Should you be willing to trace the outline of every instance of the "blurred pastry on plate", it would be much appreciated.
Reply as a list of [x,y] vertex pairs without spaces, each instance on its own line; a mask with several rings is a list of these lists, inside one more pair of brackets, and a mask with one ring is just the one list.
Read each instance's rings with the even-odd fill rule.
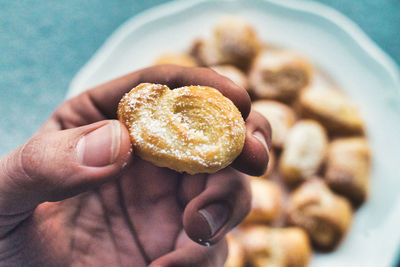
[[250,182],[252,197],[251,211],[250,212],[243,222],[243,224],[270,224],[276,220],[281,214],[283,207],[283,199],[284,197],[282,189],[274,182],[268,180],[256,178],[252,178]]
[[232,81],[237,85],[247,90],[248,88],[248,83],[246,75],[239,69],[232,65],[217,65],[219,66],[210,67],[219,74],[224,76],[228,78]]
[[336,192],[350,199],[356,206],[361,204],[367,198],[369,186],[369,178],[371,159],[371,154],[369,144],[366,138],[362,137],[342,138],[334,140],[328,148],[325,178],[328,185]]
[[318,172],[325,157],[328,143],[327,135],[325,129],[317,122],[313,120],[301,120],[294,125],[287,136],[284,144],[282,153],[279,164],[279,170],[283,181],[290,184],[297,183],[303,180],[310,178]]
[[259,100],[252,103],[252,108],[264,116],[269,122],[271,126],[272,130],[272,143],[274,147],[281,148],[283,145],[289,131],[296,121],[296,117],[295,113],[292,108],[282,103],[276,101],[270,100]]
[[248,22],[238,17],[231,16],[227,16],[218,21],[210,38],[198,40],[192,45],[191,54],[194,55],[201,64],[207,66],[211,66],[225,64],[230,64],[245,70],[251,63],[253,59],[260,50],[262,45],[258,38],[254,29]]
[[297,96],[300,91],[308,86],[311,80],[312,72],[312,66],[304,58],[297,54],[288,50],[266,49],[256,57],[252,65],[249,76],[249,81],[252,94],[257,98],[279,99],[284,101],[288,100],[292,100]]
[[259,225],[261,226],[253,226],[246,228],[241,232],[240,237],[245,247],[248,266],[253,267],[303,267],[308,266],[311,255],[311,250],[309,240],[305,232],[300,228],[295,227],[283,228],[273,228]]
[[348,200],[341,196],[334,194],[329,188],[321,179],[315,178],[304,183],[291,194],[289,202],[288,213],[288,220],[290,224],[303,228],[308,234],[312,242],[317,249],[328,251],[336,247],[349,230],[352,220],[352,209]]
[[168,53],[160,56],[156,59],[155,64],[155,65],[168,64],[172,64],[187,67],[193,67],[197,66],[195,59],[190,56],[191,55],[176,53]]
[[224,267],[243,267],[245,263],[245,253],[243,245],[238,241],[236,237],[231,234],[228,234],[226,238],[227,238],[228,250],[228,254]]
[[331,134],[343,135],[352,134],[362,134],[364,126],[361,118],[357,110],[357,109],[347,96],[338,90],[330,88],[319,88],[313,86],[301,93],[298,101],[301,114],[305,117],[315,119],[325,126]]

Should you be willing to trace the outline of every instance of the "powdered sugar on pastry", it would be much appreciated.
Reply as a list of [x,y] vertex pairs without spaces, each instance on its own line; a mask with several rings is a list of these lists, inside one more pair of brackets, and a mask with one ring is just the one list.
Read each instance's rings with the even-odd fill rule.
[[245,125],[241,114],[234,104],[214,88],[203,86],[187,86],[171,90],[166,85],[143,83],[134,88],[122,98],[118,108],[119,120],[127,126],[136,154],[158,166],[170,168],[180,172],[186,172],[192,174],[204,172],[211,173],[228,166],[240,153],[243,147],[245,138]]

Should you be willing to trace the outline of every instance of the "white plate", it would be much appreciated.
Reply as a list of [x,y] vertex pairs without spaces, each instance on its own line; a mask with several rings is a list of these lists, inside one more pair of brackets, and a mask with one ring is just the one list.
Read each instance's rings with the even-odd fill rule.
[[197,0],[193,1],[177,1],[163,5],[142,13],[123,24],[106,42],[73,80],[68,93],[68,97],[78,94],[85,89],[104,82],[128,72],[150,65],[161,52],[184,51],[195,38],[208,33],[217,19],[226,14],[234,14],[243,17],[255,26],[262,40],[300,52],[329,74],[346,93],[357,103],[366,122],[369,136],[372,143],[374,159],[371,180],[371,195],[368,201],[356,214],[351,231],[341,246],[334,253],[314,255],[311,266],[391,266],[395,262],[400,243],[400,164],[399,158],[400,144],[398,137],[400,130],[400,77],[398,69],[394,62],[375,45],[355,24],[336,11],[317,3],[308,1],[292,0],[281,1],[273,0],[254,0],[240,1],[226,0],[218,1]]

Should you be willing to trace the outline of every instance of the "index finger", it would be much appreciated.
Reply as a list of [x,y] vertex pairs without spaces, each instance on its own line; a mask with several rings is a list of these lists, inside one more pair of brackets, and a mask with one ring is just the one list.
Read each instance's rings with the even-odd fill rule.
[[202,68],[194,67],[190,68],[173,65],[160,65],[143,69],[126,75],[96,87],[87,92],[96,107],[108,118],[116,118],[116,112],[118,104],[123,95],[139,84],[144,82],[164,84],[172,89],[189,85],[200,85],[213,87],[221,92],[224,96],[228,98],[234,103],[241,113],[245,120],[250,112],[250,98],[246,90],[238,86],[229,79],[208,68]]

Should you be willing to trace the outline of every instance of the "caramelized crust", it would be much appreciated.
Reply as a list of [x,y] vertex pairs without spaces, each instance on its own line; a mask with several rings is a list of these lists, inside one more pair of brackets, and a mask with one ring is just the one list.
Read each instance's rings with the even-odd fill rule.
[[289,223],[302,228],[306,231],[316,248],[323,250],[331,250],[336,247],[346,234],[350,227],[352,219],[352,211],[350,203],[344,198],[333,193],[323,181],[319,179],[312,179],[302,185],[292,193],[289,203],[288,214]]
[[303,58],[297,54],[284,50],[268,49],[258,55],[254,62],[250,71],[249,79],[251,91],[256,98],[263,98],[285,100],[291,100],[295,98],[300,91],[308,86],[311,80],[311,65]]
[[203,86],[188,86],[170,90],[166,85],[143,83],[134,88],[121,99],[118,109],[119,120],[128,128],[133,146],[137,155],[157,166],[170,168],[179,172],[186,172],[190,174],[201,173],[213,173],[229,165],[240,153],[243,147],[246,133],[243,119],[240,112],[231,101],[214,88]]
[[243,267],[245,263],[245,253],[244,249],[242,245],[237,239],[237,238],[229,234],[228,234],[226,238],[227,238],[228,250],[228,256],[224,265],[224,267]]
[[365,137],[355,137],[353,138],[343,138],[333,141],[329,146],[327,160],[327,166],[325,175],[325,179],[328,185],[336,192],[350,199],[356,206],[361,204],[367,198],[369,186],[369,177],[371,157],[369,144]]
[[244,229],[240,236],[246,250],[246,257],[250,267],[304,267],[308,265],[311,255],[311,249],[307,235],[301,228],[294,227],[284,228],[269,228],[268,226],[254,226]]
[[318,122],[311,120],[303,120],[296,123],[290,131],[286,139],[279,164],[279,169],[283,180],[288,183],[296,183],[302,180],[306,180],[316,174],[320,167],[325,157],[328,139],[325,130]]
[[276,101],[268,100],[260,100],[256,101],[252,104],[252,108],[257,111],[265,117],[269,122],[271,126],[272,130],[272,143],[275,147],[280,148],[282,147],[284,143],[289,131],[296,121],[296,116],[292,108],[282,103]]
[[274,182],[262,179],[253,178],[251,181],[252,203],[251,211],[250,212],[243,222],[243,224],[267,224],[271,223],[277,219],[280,215],[282,211],[283,200],[284,196],[281,188]]
[[196,57],[200,64],[207,66],[211,66],[225,64],[230,64],[245,70],[251,63],[253,59],[260,50],[262,46],[253,28],[245,21],[239,18],[227,16],[219,21],[215,27],[211,38],[203,40],[197,40],[192,47],[191,54]]
[[338,135],[357,134],[362,134],[364,131],[364,127],[360,116],[354,104],[342,93],[338,90],[330,89],[326,89],[315,87],[311,87],[311,88],[302,92],[299,97],[299,105],[301,114],[305,117],[316,119],[328,129],[329,133]]

